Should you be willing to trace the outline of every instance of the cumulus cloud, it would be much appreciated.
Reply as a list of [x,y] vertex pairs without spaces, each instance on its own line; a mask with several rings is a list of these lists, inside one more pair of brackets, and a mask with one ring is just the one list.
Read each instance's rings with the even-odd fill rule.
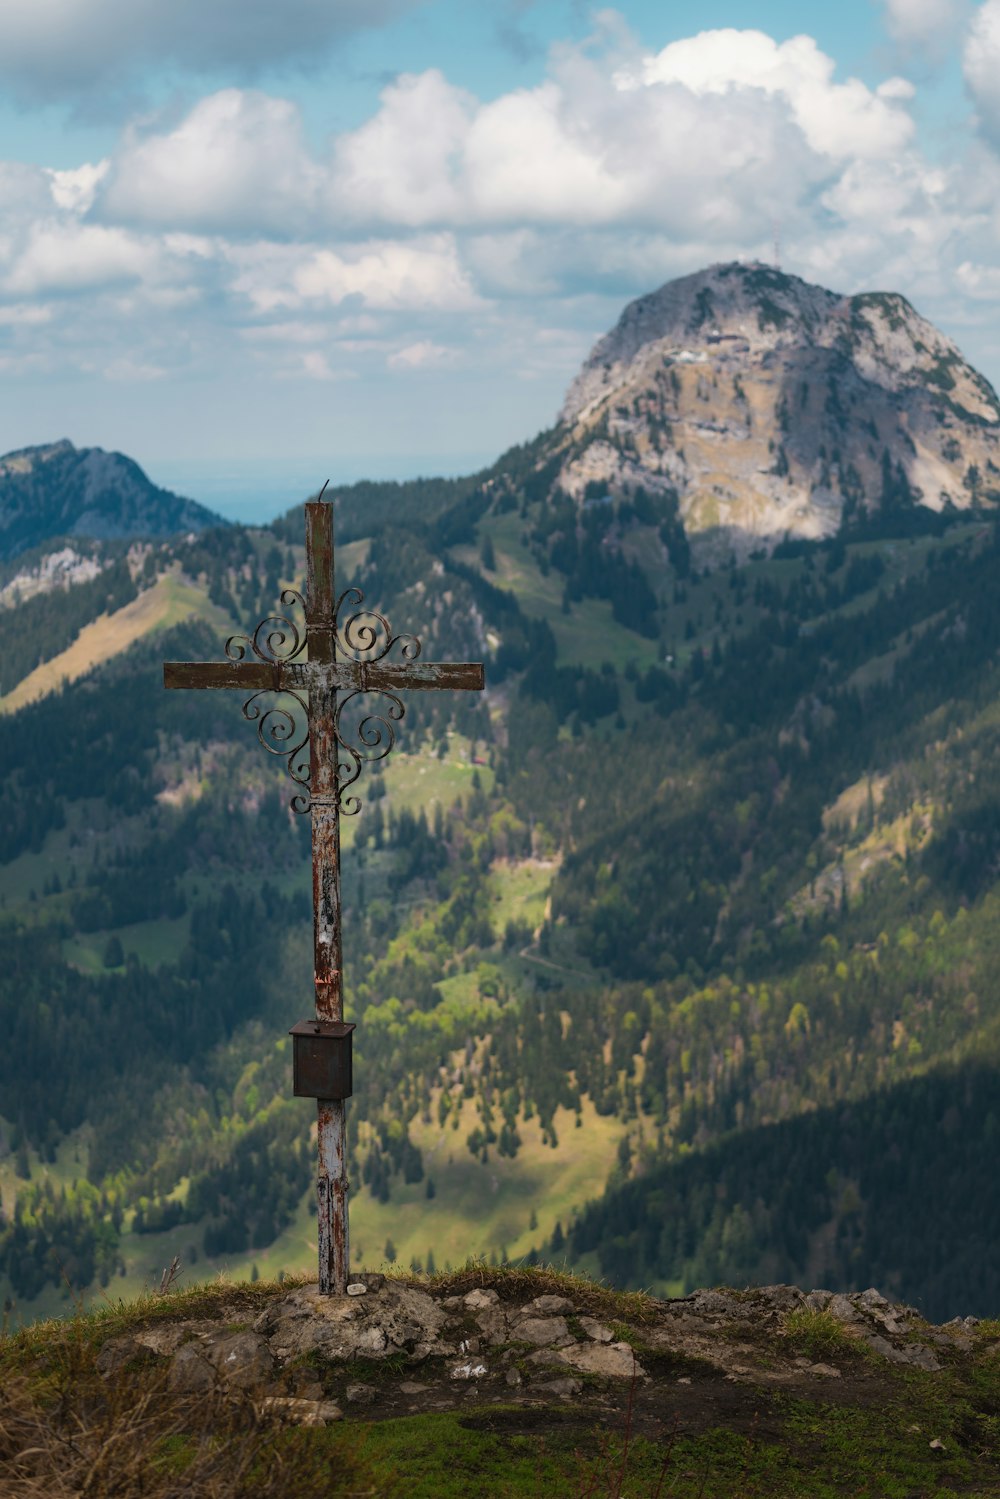
[[[993,295],[987,268],[1000,242],[1000,166],[983,145],[964,165],[931,166],[916,147],[911,83],[891,76],[875,88],[838,75],[833,61],[807,36],[778,41],[758,31],[713,30],[646,55],[620,31],[603,44],[555,49],[543,81],[483,102],[435,69],[399,77],[385,88],[369,120],[310,147],[295,103],[257,89],[227,88],[208,94],[171,125],[147,122],[126,132],[109,160],[56,171],[0,164],[0,308],[53,307],[52,319],[32,325],[9,312],[3,334],[51,351],[141,337],[149,347],[135,361],[155,371],[212,360],[223,347],[282,378],[321,382],[360,370],[414,372],[459,362],[472,339],[516,379],[550,379],[567,369],[628,298],[711,261],[767,254],[778,217],[790,267],[836,288],[882,283],[911,293],[949,281],[956,297]],[[969,37],[966,72],[988,101],[1000,56],[1000,0],[987,0]],[[95,367],[110,371],[123,352],[109,349]]]
[[18,296],[88,291],[143,280],[155,270],[159,257],[156,245],[118,228],[52,223],[34,228],[20,253],[14,260],[4,280],[6,290]]
[[450,83],[434,68],[420,75],[403,75],[383,91],[378,112],[358,129],[343,134],[335,141],[328,190],[330,208],[335,214],[346,213],[353,223],[373,219],[403,227],[415,227],[443,221],[455,221],[465,215],[457,170],[477,107],[475,97]]
[[174,130],[141,138],[131,135],[117,156],[100,200],[102,217],[157,226],[237,233],[247,230],[291,237],[312,226],[322,173],[305,148],[299,111],[291,102],[255,91],[227,89],[203,98]]
[[471,310],[480,303],[460,258],[458,247],[452,235],[443,234],[409,242],[369,242],[361,251],[348,254],[321,249],[309,257],[293,274],[293,289],[300,299],[340,305],[353,298],[364,307],[382,310],[420,309],[446,311]]
[[891,35],[905,48],[938,52],[950,43],[958,41],[968,10],[967,0],[884,0],[886,23]]
[[812,150],[837,160],[859,156],[892,156],[905,146],[914,134],[914,122],[899,104],[913,95],[913,87],[904,79],[890,79],[875,93],[857,79],[834,83],[835,64],[809,36],[799,35],[780,45],[761,31],[724,29],[708,32],[671,44],[645,63],[645,82],[681,83],[696,96],[731,95],[741,90],[753,90],[786,103],[791,116]]
[[975,104],[981,128],[986,138],[995,146],[1000,148],[1000,0],[986,0],[973,17],[964,49],[963,63],[966,83]]
[[229,258],[237,269],[232,288],[259,314],[282,313],[309,305],[322,309],[347,307],[381,312],[422,311],[452,312],[474,310],[481,302],[461,261],[454,235],[443,233],[406,240],[367,241],[361,246],[346,246],[339,250],[301,246],[264,246],[230,250]]
[[253,0],[70,0],[0,0],[0,78],[13,96],[31,100],[86,95],[134,77],[145,68],[174,64],[193,71],[228,70],[240,77],[255,76],[266,68],[289,63],[310,64],[355,31],[382,25],[412,5],[416,0],[281,0],[280,4]]

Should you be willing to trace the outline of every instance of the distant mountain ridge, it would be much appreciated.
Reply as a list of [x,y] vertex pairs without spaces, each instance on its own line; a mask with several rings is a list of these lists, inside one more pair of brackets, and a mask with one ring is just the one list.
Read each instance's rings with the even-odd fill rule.
[[675,498],[686,534],[703,549],[746,554],[762,543],[769,547],[786,537],[818,539],[836,532],[842,522],[890,507],[966,508],[1000,501],[1000,402],[988,381],[968,364],[957,347],[896,292],[842,296],[762,264],[727,263],[671,282],[626,306],[615,328],[600,339],[570,387],[545,458],[559,488],[579,502],[606,492],[624,498],[638,489]]
[[111,540],[196,532],[227,523],[204,506],[154,485],[136,462],[120,453],[94,448],[78,449],[66,439],[55,443],[21,449],[0,457],[0,560],[7,560],[54,537],[83,537]]

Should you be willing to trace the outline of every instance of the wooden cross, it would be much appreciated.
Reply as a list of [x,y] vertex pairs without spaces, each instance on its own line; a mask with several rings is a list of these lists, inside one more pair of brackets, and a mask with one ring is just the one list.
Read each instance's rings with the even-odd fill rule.
[[[302,789],[291,797],[294,811],[311,814],[314,935],[315,1020],[294,1027],[295,1093],[317,1097],[319,1278],[321,1294],[345,1293],[349,1274],[349,1248],[346,1158],[346,1099],[351,1093],[351,1026],[343,1022],[339,814],[352,815],[360,809],[360,799],[346,791],[358,780],[364,763],[385,758],[395,743],[394,725],[405,714],[398,690],[484,689],[483,663],[419,663],[420,641],[409,635],[394,636],[386,617],[363,606],[363,593],[352,587],[337,597],[334,588],[333,510],[321,497],[306,504],[307,587],[305,600],[294,588],[282,591],[281,606],[303,608],[305,633],[285,614],[267,615],[249,635],[236,635],[225,643],[226,662],[164,663],[165,688],[236,689],[252,693],[242,706],[245,719],[256,722],[261,745],[286,760],[290,776]],[[362,702],[372,693],[383,700],[366,713]],[[260,700],[278,694],[266,708]]]

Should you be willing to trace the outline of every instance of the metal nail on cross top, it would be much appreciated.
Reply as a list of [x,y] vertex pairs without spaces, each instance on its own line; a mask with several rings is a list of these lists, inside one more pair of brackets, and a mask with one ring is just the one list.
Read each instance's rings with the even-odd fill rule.
[[307,587],[305,600],[294,588],[281,592],[281,608],[301,607],[305,622],[304,634],[288,614],[267,615],[249,635],[235,635],[225,643],[226,662],[164,663],[165,688],[236,689],[251,693],[242,706],[244,718],[255,723],[263,747],[286,760],[288,772],[301,789],[291,797],[294,811],[311,815],[314,931],[315,1018],[293,1027],[294,1093],[317,1098],[319,1278],[321,1294],[345,1293],[349,1274],[349,1248],[346,1158],[346,1100],[351,1092],[351,1038],[354,1027],[343,1020],[339,817],[356,814],[362,803],[349,790],[360,777],[363,764],[387,757],[395,742],[394,724],[405,715],[399,690],[484,689],[483,663],[420,663],[420,642],[411,635],[394,635],[385,616],[363,606],[363,594],[355,587],[335,595],[333,509],[320,498],[306,504]]

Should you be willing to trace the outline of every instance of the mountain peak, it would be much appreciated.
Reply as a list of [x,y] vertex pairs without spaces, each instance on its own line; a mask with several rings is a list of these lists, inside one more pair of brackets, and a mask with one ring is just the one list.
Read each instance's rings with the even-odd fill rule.
[[966,362],[957,346],[894,291],[844,296],[763,263],[721,263],[675,280],[627,305],[614,328],[600,339],[567,393],[560,420],[569,431],[560,487],[575,496],[596,482],[624,495],[637,486],[675,494],[687,533],[708,533],[738,552],[790,536],[823,537],[838,529],[846,510],[871,511],[891,492],[900,503],[963,507],[1000,498],[1000,404],[989,382]]
[[226,523],[204,506],[155,486],[135,461],[120,453],[94,448],[77,449],[67,438],[56,442],[18,449],[0,457],[0,558],[11,558],[54,537],[67,536],[109,539],[164,536],[181,532],[197,531]]

